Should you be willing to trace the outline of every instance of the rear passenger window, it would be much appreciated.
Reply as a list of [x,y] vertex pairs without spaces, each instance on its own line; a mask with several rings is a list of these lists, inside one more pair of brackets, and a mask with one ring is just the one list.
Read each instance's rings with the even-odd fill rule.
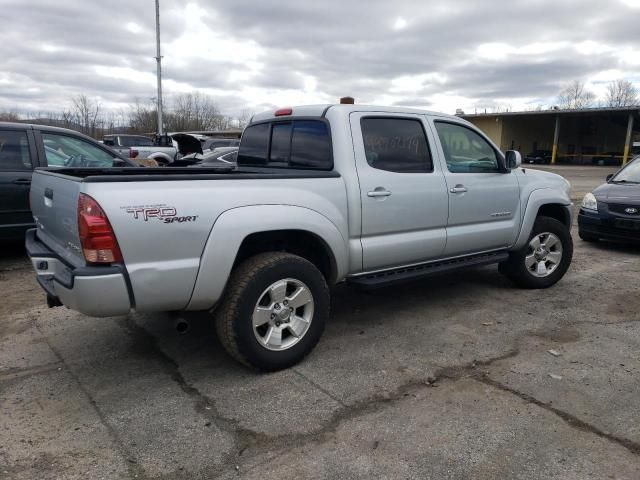
[[422,124],[419,120],[398,118],[374,118],[369,117],[361,119],[361,128],[364,141],[364,145],[367,162],[371,167],[382,170],[400,173],[424,173],[433,171],[433,164],[425,133]]
[[30,170],[32,167],[27,136],[26,132],[6,130],[0,132],[0,170]]
[[329,170],[333,168],[332,148],[329,130],[326,123],[318,120],[295,120],[284,122],[263,123],[251,126],[244,130],[238,153],[238,165]]

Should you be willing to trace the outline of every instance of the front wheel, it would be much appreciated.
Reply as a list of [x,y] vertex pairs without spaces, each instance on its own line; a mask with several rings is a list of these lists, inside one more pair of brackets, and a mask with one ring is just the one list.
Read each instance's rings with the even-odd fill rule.
[[257,255],[246,260],[232,272],[224,299],[215,311],[216,328],[220,341],[229,354],[243,364],[261,371],[274,371],[290,367],[304,358],[317,344],[329,315],[330,298],[328,286],[322,274],[312,263],[301,257],[287,253],[270,252]]
[[519,251],[511,253],[509,259],[501,265],[501,271],[522,288],[537,289],[550,287],[559,281],[567,271],[571,262],[573,253],[573,242],[568,228],[559,221],[553,218],[541,216],[535,222],[527,245]]

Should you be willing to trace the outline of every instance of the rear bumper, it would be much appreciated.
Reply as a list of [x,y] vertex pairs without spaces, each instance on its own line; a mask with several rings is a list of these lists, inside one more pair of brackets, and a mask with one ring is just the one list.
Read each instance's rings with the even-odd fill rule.
[[614,218],[599,212],[592,212],[581,209],[578,216],[578,225],[580,233],[599,238],[618,241],[634,243],[640,243],[640,230],[636,230],[624,229],[616,227],[614,222]]
[[79,267],[75,268],[63,261],[60,257],[37,238],[36,229],[30,229],[26,235],[26,249],[37,275],[37,281],[50,298],[50,303],[54,304],[58,301],[69,308],[93,317],[103,317],[127,314],[132,307],[130,291],[127,280],[126,270],[120,265],[107,266]]

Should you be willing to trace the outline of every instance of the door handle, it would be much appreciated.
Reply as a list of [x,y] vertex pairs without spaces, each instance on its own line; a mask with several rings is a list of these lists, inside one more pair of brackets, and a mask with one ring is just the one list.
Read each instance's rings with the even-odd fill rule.
[[457,184],[456,186],[449,189],[450,193],[456,194],[460,193],[464,193],[468,191],[466,187],[463,187],[465,186],[461,184]]
[[389,196],[393,193],[389,191],[382,188],[383,187],[379,187],[374,190],[367,193],[367,196],[375,198],[380,197],[387,197]]
[[12,182],[13,184],[22,185],[29,185],[31,184],[31,180],[29,179],[17,179]]

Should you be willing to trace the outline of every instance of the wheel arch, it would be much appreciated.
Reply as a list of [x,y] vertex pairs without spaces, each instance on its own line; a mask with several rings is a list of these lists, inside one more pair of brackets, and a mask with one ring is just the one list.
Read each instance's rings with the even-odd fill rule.
[[231,271],[245,259],[255,254],[270,251],[284,251],[301,256],[315,264],[324,275],[329,285],[339,282],[347,274],[348,256],[347,243],[341,232],[328,218],[313,210],[307,208],[287,205],[261,205],[241,207],[229,210],[220,215],[214,224],[204,248],[193,292],[186,310],[202,310],[211,308],[218,301],[222,294]]
[[145,157],[148,158],[153,159],[157,161],[160,160],[165,161],[166,163],[170,163],[174,160],[173,159],[172,157],[162,152],[155,152]]
[[310,261],[321,271],[328,284],[335,283],[338,272],[336,259],[329,245],[316,233],[300,229],[288,229],[284,230],[270,230],[252,233],[244,238],[238,250],[232,269],[236,268],[240,263],[248,258],[257,254],[272,251],[280,251],[295,254]]
[[536,217],[543,216],[553,218],[559,221],[564,224],[567,228],[571,228],[571,215],[569,211],[563,205],[556,203],[548,203],[540,206],[537,213]]
[[521,248],[526,244],[531,232],[536,219],[540,216],[547,216],[558,220],[570,230],[573,219],[573,206],[568,196],[561,193],[554,189],[539,189],[531,192],[525,208],[519,234],[511,250],[517,250]]

